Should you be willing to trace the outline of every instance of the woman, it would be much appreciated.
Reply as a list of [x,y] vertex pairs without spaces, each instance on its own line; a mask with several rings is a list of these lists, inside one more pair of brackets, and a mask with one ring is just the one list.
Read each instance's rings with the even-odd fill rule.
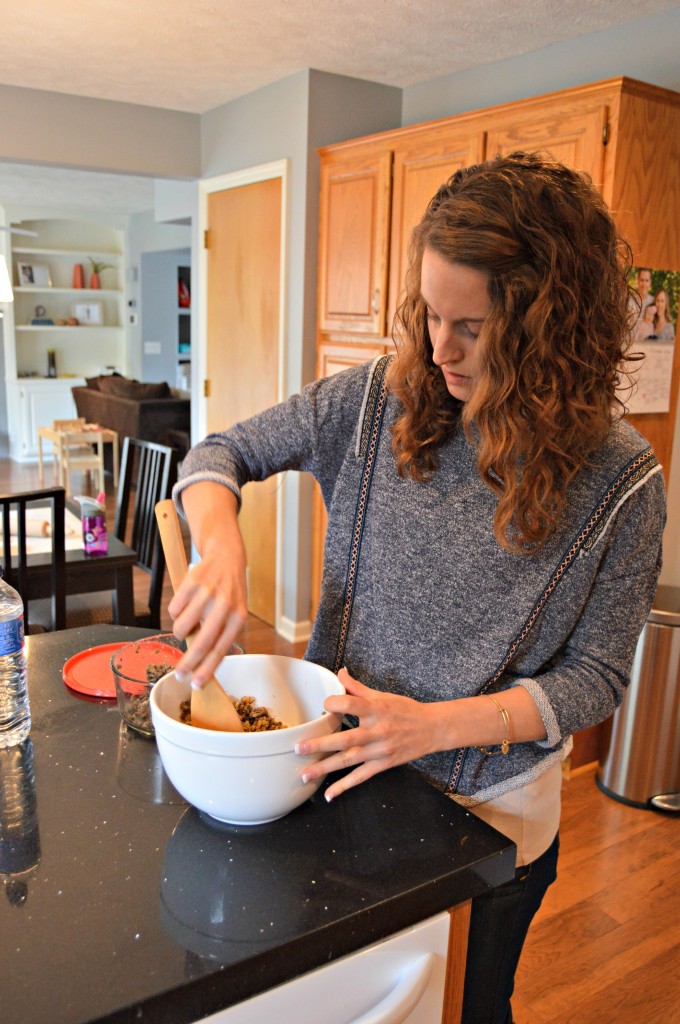
[[654,296],[653,304],[655,311],[652,321],[652,333],[648,336],[653,340],[668,340],[673,341],[675,337],[675,327],[670,315],[669,298],[667,291],[664,289],[659,289]]
[[328,709],[350,716],[356,727],[300,745],[299,754],[322,751],[326,760],[306,769],[309,778],[344,768],[325,791],[328,801],[390,766],[411,761],[433,784],[511,837],[518,847],[516,880],[473,903],[464,1008],[465,1024],[508,1024],[514,974],[529,923],[556,871],[562,761],[571,749],[571,733],[607,718],[623,697],[638,636],[656,590],[664,512],[664,488],[657,461],[643,438],[614,413],[629,333],[625,255],[608,212],[591,184],[571,170],[531,155],[515,154],[458,172],[434,197],[412,240],[406,297],[397,316],[397,356],[317,381],[286,403],[199,444],[186,458],[174,498],[187,516],[201,557],[169,606],[179,637],[202,621],[200,633],[180,665],[200,686],[212,672],[245,618],[245,556],[236,521],[241,486],[284,469],[310,470],[319,481],[329,515],[320,604],[306,656],[338,671],[347,695],[328,699]]

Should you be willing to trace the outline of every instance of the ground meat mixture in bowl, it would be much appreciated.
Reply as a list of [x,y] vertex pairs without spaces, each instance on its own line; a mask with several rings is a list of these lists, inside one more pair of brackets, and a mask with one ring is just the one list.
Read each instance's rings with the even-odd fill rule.
[[[233,702],[245,732],[257,732],[268,731],[286,728],[285,724],[275,717],[267,708],[257,704],[255,698],[251,696],[245,696],[238,700],[234,700]],[[180,702],[180,721],[187,724],[191,725],[191,699],[188,698]]]

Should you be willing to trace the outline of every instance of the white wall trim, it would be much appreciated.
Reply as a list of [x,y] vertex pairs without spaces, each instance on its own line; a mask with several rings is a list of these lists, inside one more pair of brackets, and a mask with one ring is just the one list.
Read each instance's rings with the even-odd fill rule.
[[277,624],[277,632],[292,644],[309,640],[312,630],[313,623],[309,620],[305,620],[295,621],[285,616],[281,615]]
[[[277,391],[279,401],[284,400],[287,358],[288,270],[289,201],[288,182],[291,161],[283,159],[199,181],[198,220],[198,272],[199,292],[197,308],[198,314],[198,351],[192,361],[192,399],[197,405],[197,436],[193,442],[204,437],[207,430],[207,415],[203,384],[207,374],[207,253],[203,241],[208,222],[208,197],[212,193],[276,178],[281,178],[281,238]],[[275,630],[287,638],[288,624],[298,627],[283,616],[283,535],[286,487],[284,478],[282,487],[277,485],[276,531]]]

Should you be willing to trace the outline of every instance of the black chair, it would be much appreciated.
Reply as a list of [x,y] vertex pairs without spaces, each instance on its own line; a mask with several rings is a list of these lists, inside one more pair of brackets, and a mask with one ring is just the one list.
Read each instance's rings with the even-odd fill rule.
[[[154,511],[157,502],[170,497],[172,488],[177,478],[177,451],[171,447],[126,437],[123,444],[114,523],[114,535],[137,552],[136,568],[149,575],[149,587],[146,601],[135,594],[135,625],[160,630],[161,605],[165,560]],[[69,595],[66,601],[66,627],[71,628],[89,625],[111,623],[113,619],[112,595],[110,591]]]
[[[33,491],[0,495],[0,510],[2,518],[2,556],[0,560],[4,568],[3,578],[19,592],[24,604],[24,633],[32,633],[66,628],[65,569],[65,492],[63,487]],[[45,562],[41,567],[29,564],[32,537],[52,540],[48,572],[45,572]],[[40,574],[49,576],[50,597],[44,599],[31,597],[32,582]],[[38,519],[27,515],[28,508],[42,510]],[[35,622],[31,621],[34,609],[41,607],[42,613]]]

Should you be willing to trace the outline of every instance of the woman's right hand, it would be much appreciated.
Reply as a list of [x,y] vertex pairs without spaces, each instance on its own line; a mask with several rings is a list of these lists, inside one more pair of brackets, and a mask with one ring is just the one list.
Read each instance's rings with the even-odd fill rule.
[[181,640],[194,633],[190,648],[177,665],[178,674],[190,674],[193,686],[199,687],[208,682],[247,619],[246,554],[237,519],[237,500],[228,488],[214,484],[195,484],[183,493],[183,505],[195,544],[201,555],[201,561],[191,567],[167,608],[174,621],[173,632]]

